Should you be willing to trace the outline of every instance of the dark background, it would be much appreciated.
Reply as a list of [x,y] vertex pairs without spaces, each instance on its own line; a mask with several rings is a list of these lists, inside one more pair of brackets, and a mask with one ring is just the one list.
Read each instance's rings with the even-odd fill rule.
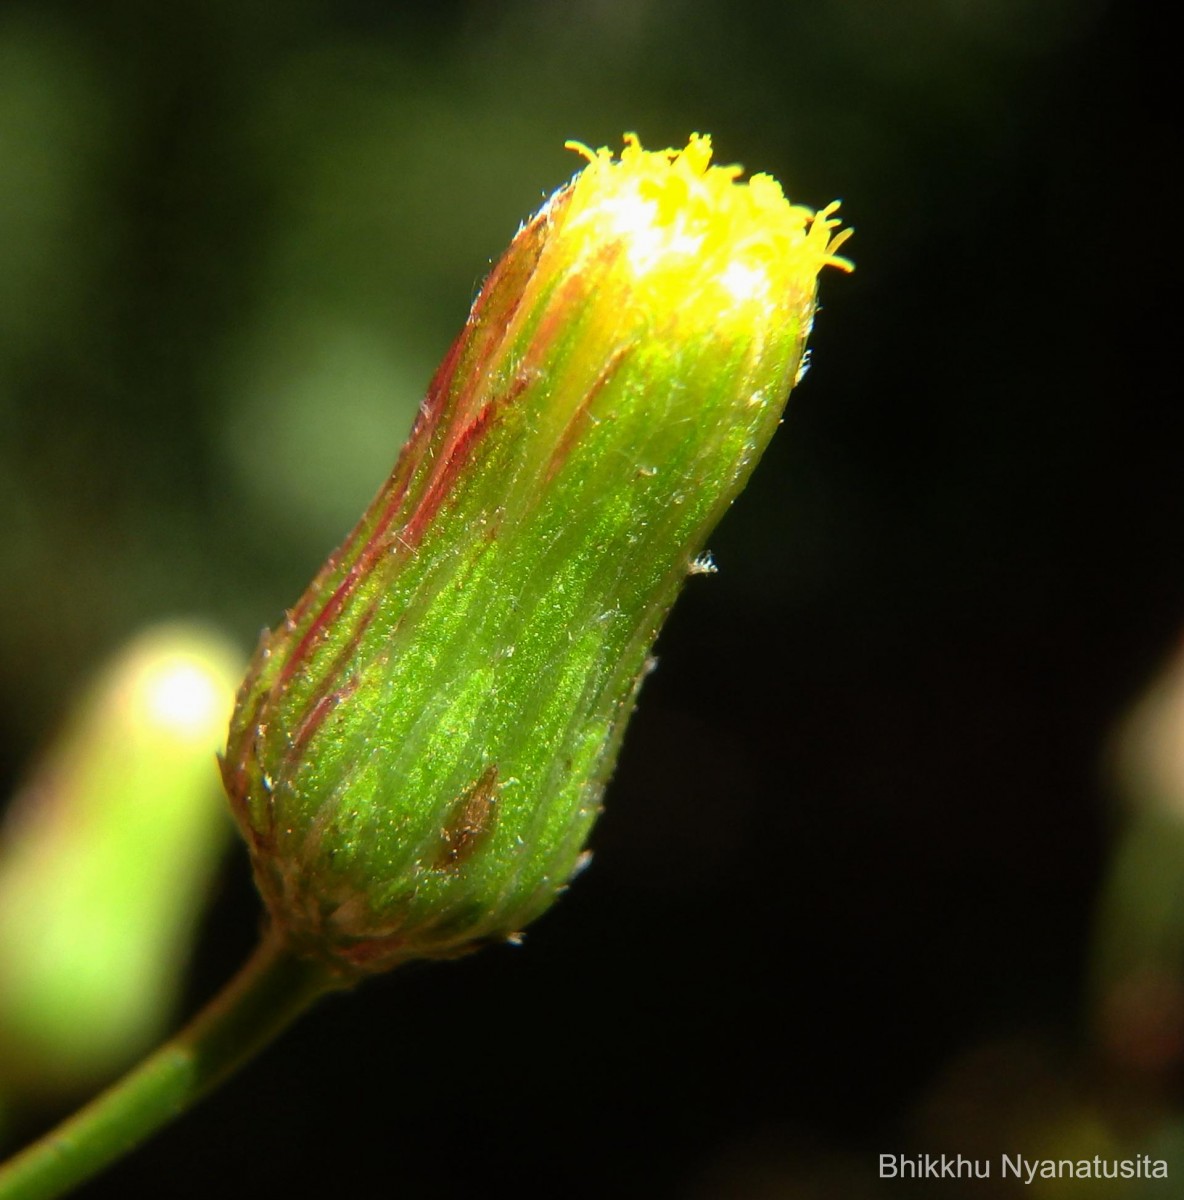
[[[160,616],[205,615],[248,646],[295,598],[387,473],[425,384],[489,266],[524,217],[579,166],[562,141],[618,146],[624,129],[656,148],[710,130],[720,159],[778,175],[794,200],[816,207],[841,196],[857,272],[825,277],[811,370],[751,486],[710,543],[721,574],[692,582],[669,623],[593,842],[594,866],[518,948],[396,974],[322,1006],[222,1092],[81,1196],[425,1196],[868,1197],[906,1194],[873,1178],[879,1152],[1030,1150],[1023,1137],[982,1132],[1022,1102],[1101,1133],[1078,1148],[1136,1147],[1174,1121],[1178,1071],[1116,1080],[1091,1039],[1087,987],[1096,901],[1120,829],[1101,762],[1107,733],[1170,652],[1184,623],[1180,414],[1166,355],[1177,333],[1165,282],[1174,244],[1166,165],[1177,143],[1159,62],[1168,37],[1142,5],[1092,0],[614,0],[547,2],[72,3],[0,5],[0,781],[10,787],[79,682],[123,637]],[[193,1008],[247,955],[260,919],[241,852],[219,882],[188,991]],[[1123,1124],[1133,1094],[1145,1124]]]

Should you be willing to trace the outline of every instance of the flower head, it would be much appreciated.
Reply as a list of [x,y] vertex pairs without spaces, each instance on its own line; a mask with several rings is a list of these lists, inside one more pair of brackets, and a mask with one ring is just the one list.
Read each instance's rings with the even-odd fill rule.
[[381,969],[409,958],[449,956],[515,933],[550,904],[576,870],[656,635],[707,536],[740,488],[771,435],[800,368],[822,266],[844,266],[832,205],[817,214],[788,203],[774,179],[710,165],[710,139],[695,134],[682,151],[647,152],[630,136],[620,158],[576,146],[589,162],[518,234],[490,275],[432,383],[395,470],[355,529],[278,629],[261,642],[232,723],[224,776],[272,915],[298,948],[353,970]]

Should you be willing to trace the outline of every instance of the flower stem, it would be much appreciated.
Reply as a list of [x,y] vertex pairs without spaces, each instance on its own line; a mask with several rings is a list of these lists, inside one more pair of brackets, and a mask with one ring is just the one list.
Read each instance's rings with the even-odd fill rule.
[[86,1180],[176,1117],[261,1049],[322,994],[343,985],[323,966],[295,957],[275,934],[269,934],[231,982],[177,1035],[101,1095],[0,1167],[0,1200],[50,1200]]

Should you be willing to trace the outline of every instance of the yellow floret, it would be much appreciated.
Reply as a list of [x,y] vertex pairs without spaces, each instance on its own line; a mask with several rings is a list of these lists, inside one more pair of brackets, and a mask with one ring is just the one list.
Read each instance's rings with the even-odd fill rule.
[[627,134],[619,161],[607,147],[594,151],[579,142],[566,143],[589,161],[572,183],[570,200],[562,219],[562,239],[578,253],[582,242],[590,254],[607,242],[621,246],[637,286],[658,291],[675,305],[710,304],[723,314],[736,307],[758,304],[770,315],[782,302],[813,292],[818,271],[829,265],[850,271],[852,263],[836,253],[851,231],[837,231],[836,201],[818,212],[788,202],[778,181],[762,173],[742,182],[740,166],[713,166],[710,136],[695,133],[682,150],[645,151],[634,134]]

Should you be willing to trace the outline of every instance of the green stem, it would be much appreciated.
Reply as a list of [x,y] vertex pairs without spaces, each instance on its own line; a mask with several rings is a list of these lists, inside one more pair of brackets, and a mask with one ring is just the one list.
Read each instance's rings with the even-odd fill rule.
[[273,934],[268,936],[233,980],[179,1034],[82,1109],[0,1167],[0,1200],[50,1200],[79,1184],[134,1147],[195,1102],[269,1042],[319,996],[342,985],[326,968],[295,957]]

